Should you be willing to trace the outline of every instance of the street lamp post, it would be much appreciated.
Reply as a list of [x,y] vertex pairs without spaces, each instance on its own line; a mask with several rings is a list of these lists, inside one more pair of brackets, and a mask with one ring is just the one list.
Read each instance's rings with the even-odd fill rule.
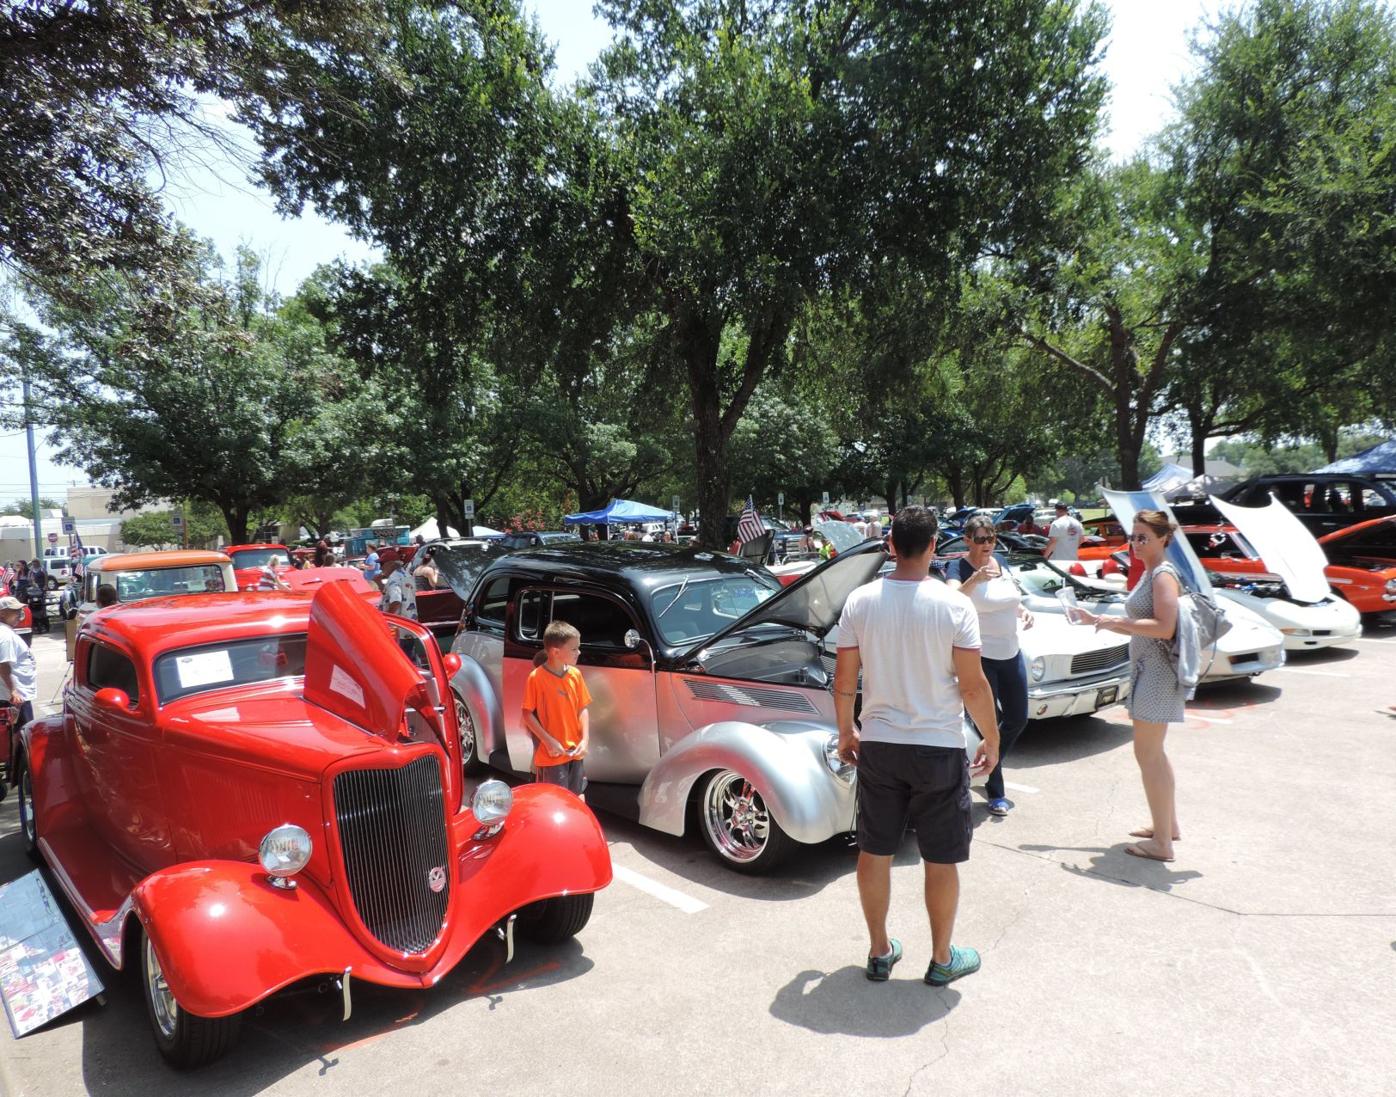
[[43,559],[43,539],[36,466],[36,456],[31,409],[31,387],[26,366],[22,375],[22,396],[27,448],[33,527],[33,537],[35,558]]

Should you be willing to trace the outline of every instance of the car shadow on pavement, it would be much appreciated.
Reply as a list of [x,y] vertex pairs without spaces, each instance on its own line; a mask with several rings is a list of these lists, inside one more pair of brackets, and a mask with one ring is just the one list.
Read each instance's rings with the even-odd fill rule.
[[926,985],[915,971],[902,973],[908,959],[885,984],[868,981],[863,967],[851,965],[829,972],[803,970],[777,992],[769,1011],[775,1019],[821,1034],[889,1038],[908,1037],[945,1018],[961,999],[958,991],[948,988],[934,988]]
[[[745,875],[724,866],[695,832],[679,837],[665,835],[618,816],[597,812],[609,843],[627,848],[656,867],[705,888],[741,898],[765,901],[789,901],[807,898],[855,871],[857,852],[850,835],[836,837],[816,845],[801,845],[767,875]],[[909,834],[894,858],[894,865],[915,864],[919,859],[913,834]]]
[[359,982],[352,985],[353,1011],[349,1022],[341,1021],[342,1000],[337,992],[317,993],[312,981],[272,997],[246,1014],[239,1039],[225,1057],[194,1073],[176,1072],[164,1062],[154,1046],[138,981],[104,969],[108,987],[106,1007],[86,1006],[80,1009],[84,1082],[87,1093],[149,1097],[205,1092],[223,1095],[251,1095],[310,1065],[321,1079],[332,1080],[344,1054],[404,1031],[462,1003],[482,998],[491,1010],[506,1009],[512,994],[570,980],[587,972],[593,965],[577,940],[546,947],[519,940],[512,963],[504,965],[504,945],[491,934],[482,940],[443,981],[431,990],[400,990]]
[[1286,663],[1298,666],[1340,664],[1360,657],[1361,652],[1355,648],[1338,646],[1314,650],[1286,652]]
[[1202,877],[1202,873],[1193,869],[1176,870],[1170,863],[1134,856],[1125,852],[1126,843],[1111,847],[1063,847],[1039,844],[1022,844],[1018,848],[1029,853],[1092,853],[1086,865],[1057,862],[1063,870],[1075,875],[1127,887],[1140,887],[1166,893],[1172,891],[1173,887]]
[[[1133,730],[1126,724],[1104,719],[1097,715],[1056,719],[1047,721],[1031,721],[1013,746],[1009,760],[1006,764],[1008,769],[1034,768],[1074,761],[1112,750],[1130,742]],[[1124,718],[1123,709],[1119,709],[1120,718]]]

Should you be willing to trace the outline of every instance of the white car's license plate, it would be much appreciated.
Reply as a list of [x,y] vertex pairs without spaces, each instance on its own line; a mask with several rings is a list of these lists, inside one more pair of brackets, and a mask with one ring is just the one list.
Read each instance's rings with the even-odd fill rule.
[[1118,686],[1111,686],[1100,689],[1097,693],[1095,708],[1099,709],[1116,702],[1118,697]]

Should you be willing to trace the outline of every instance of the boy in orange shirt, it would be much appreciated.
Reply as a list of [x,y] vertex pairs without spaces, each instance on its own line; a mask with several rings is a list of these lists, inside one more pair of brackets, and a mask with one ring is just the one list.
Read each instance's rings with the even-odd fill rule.
[[588,746],[590,693],[576,664],[580,653],[580,632],[567,622],[553,621],[545,630],[543,639],[546,661],[535,667],[526,681],[522,708],[523,724],[536,741],[532,770],[536,781],[558,785],[580,796],[584,790],[583,761]]

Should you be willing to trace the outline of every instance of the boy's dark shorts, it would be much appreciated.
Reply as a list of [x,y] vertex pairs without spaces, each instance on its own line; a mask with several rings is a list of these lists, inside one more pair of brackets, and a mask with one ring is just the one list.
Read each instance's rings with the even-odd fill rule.
[[861,742],[857,767],[858,804],[857,839],[859,849],[872,855],[892,856],[899,848],[909,822],[915,829],[921,858],[930,863],[950,864],[968,861],[972,831],[969,764],[964,749],[870,742]]
[[535,766],[534,777],[537,782],[560,786],[579,796],[583,793],[586,786],[586,780],[583,774],[583,759],[576,759],[559,764],[546,766]]

